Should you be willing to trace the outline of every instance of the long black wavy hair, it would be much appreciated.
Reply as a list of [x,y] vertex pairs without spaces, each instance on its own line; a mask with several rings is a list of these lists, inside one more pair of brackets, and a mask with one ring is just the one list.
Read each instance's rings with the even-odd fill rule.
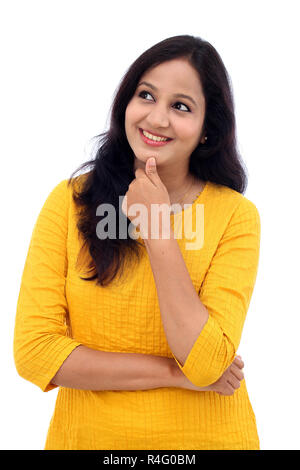
[[[125,131],[125,111],[136,90],[137,85],[142,75],[149,69],[167,61],[178,58],[185,58],[198,73],[201,82],[206,104],[206,110],[202,134],[207,136],[207,141],[197,146],[190,156],[189,172],[197,178],[227,186],[241,193],[245,192],[247,185],[247,177],[244,165],[237,150],[234,104],[230,78],[219,54],[210,43],[200,38],[189,35],[180,35],[168,38],[154,45],[139,56],[124,75],[116,93],[112,104],[109,130],[96,136],[98,140],[96,154],[92,159],[82,164],[70,177],[68,184],[73,186],[73,199],[78,209],[78,217],[77,228],[84,241],[77,260],[77,266],[85,250],[88,254],[89,262],[86,273],[93,273],[90,277],[80,279],[88,281],[96,279],[97,285],[106,286],[123,270],[125,259],[130,261],[139,260],[141,243],[129,236],[123,239],[115,238],[100,239],[96,232],[96,226],[102,218],[96,215],[96,210],[99,204],[106,203],[112,204],[116,211],[116,233],[119,234],[119,217],[125,216],[128,228],[130,221],[122,212],[119,205],[119,197],[124,196],[131,181],[135,178],[134,169],[134,154],[128,142]],[[74,174],[89,167],[90,171],[73,179]],[[80,179],[80,189],[74,186]]]

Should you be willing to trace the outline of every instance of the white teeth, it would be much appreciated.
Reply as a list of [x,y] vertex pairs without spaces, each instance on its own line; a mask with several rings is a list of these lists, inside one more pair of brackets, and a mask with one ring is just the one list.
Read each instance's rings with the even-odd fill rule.
[[167,141],[167,138],[165,138],[154,136],[151,134],[143,130],[144,131],[142,131],[145,136],[150,139],[156,141]]

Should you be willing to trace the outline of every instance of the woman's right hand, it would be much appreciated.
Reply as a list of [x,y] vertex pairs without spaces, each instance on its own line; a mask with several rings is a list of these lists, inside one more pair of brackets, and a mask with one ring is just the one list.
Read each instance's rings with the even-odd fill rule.
[[240,383],[244,378],[243,370],[244,364],[240,356],[236,356],[234,360],[219,379],[216,382],[205,387],[198,387],[188,380],[186,376],[179,370],[182,375],[181,377],[180,388],[198,391],[213,391],[221,395],[233,395],[235,391],[240,387]]

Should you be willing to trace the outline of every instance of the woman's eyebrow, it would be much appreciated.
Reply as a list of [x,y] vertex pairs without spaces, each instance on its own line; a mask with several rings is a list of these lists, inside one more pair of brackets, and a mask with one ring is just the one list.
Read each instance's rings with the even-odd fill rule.
[[[194,99],[191,97],[187,95],[180,93],[179,93],[172,95],[175,97],[181,97],[190,100],[197,108],[197,105]],[[144,81],[142,81],[136,86],[138,87],[143,84],[151,88],[155,91],[157,91],[157,88],[153,85],[148,82]]]

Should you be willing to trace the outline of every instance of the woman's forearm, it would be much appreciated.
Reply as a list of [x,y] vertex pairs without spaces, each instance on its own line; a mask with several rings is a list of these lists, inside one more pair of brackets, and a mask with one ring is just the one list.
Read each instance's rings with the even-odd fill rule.
[[130,353],[122,353],[101,351],[92,349],[81,344],[71,352],[51,381],[51,383],[64,387],[77,389],[92,390],[96,391],[101,390],[144,390],[165,387],[180,387],[181,383],[182,373],[178,367],[174,359],[160,356]]

